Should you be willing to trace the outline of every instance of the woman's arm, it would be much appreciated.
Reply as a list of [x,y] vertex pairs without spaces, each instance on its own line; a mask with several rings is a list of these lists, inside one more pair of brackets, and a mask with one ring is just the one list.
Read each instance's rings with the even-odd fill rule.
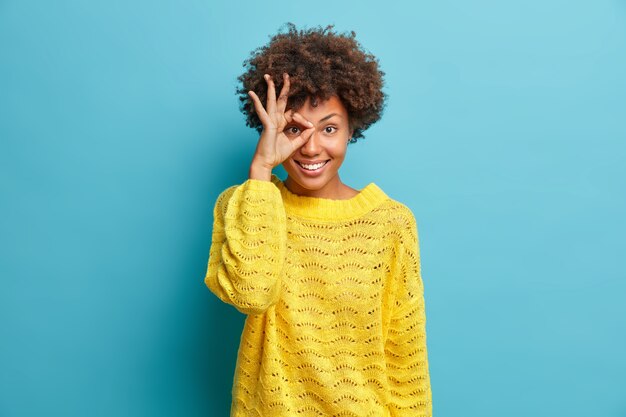
[[[284,73],[280,95],[277,100],[274,81],[269,74],[263,74],[268,86],[266,110],[255,92],[248,91],[263,127],[250,168],[248,180],[239,186],[229,188],[219,196],[214,209],[213,235],[205,283],[221,300],[233,305],[244,314],[260,314],[277,302],[281,286],[280,277],[285,262],[286,246],[286,216],[280,191],[271,181],[271,170],[288,158],[312,136],[314,125],[292,109],[285,113],[290,85],[288,73]],[[292,121],[306,127],[298,137],[288,138],[284,132],[285,127]]]
[[285,261],[286,245],[286,216],[279,189],[270,181],[250,178],[241,185],[231,187],[222,192],[217,199],[213,214],[214,218],[212,240],[205,282],[208,288],[223,301],[232,305],[245,314],[260,314],[278,301],[281,287],[281,275]]
[[432,417],[432,404],[426,338],[426,324],[424,294],[422,281],[417,227],[413,214],[408,210],[401,233],[401,241],[399,245],[398,264],[396,279],[395,301],[385,346],[388,374],[388,380],[391,391],[390,411],[392,416]]

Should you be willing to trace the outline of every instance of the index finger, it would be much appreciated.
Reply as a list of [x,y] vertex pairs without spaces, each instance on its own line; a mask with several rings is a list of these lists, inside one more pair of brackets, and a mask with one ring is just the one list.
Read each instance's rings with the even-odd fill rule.
[[288,73],[283,73],[283,78],[284,82],[279,96],[277,102],[277,107],[276,111],[282,114],[285,110],[288,100],[288,93],[290,86],[290,82]]

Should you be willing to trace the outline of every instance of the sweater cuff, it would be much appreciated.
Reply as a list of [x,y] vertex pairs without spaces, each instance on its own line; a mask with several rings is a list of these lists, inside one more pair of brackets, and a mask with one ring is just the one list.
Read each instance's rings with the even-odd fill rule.
[[248,178],[242,185],[245,190],[266,191],[272,191],[274,190],[279,191],[278,187],[270,180],[264,180],[252,179]]

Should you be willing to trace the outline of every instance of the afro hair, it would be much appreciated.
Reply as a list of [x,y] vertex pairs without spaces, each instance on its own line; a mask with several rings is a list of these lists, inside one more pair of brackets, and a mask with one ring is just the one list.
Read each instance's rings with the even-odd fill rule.
[[275,81],[275,85],[278,91],[282,88],[284,71],[290,75],[290,85],[287,108],[297,110],[303,105],[308,97],[324,100],[336,95],[348,111],[350,127],[353,133],[350,142],[354,143],[359,138],[364,138],[363,131],[381,118],[386,102],[387,95],[382,91],[385,73],[379,69],[378,61],[375,56],[363,50],[353,30],[348,34],[335,33],[332,25],[298,31],[293,23],[287,22],[287,33],[280,30],[272,37],[267,45],[254,49],[243,64],[245,72],[236,79],[241,82],[236,91],[239,96],[241,112],[246,116],[246,125],[262,133],[263,126],[255,111],[253,102],[248,94],[250,90],[254,91],[263,104],[267,102],[267,84],[263,77],[265,73],[270,74]]

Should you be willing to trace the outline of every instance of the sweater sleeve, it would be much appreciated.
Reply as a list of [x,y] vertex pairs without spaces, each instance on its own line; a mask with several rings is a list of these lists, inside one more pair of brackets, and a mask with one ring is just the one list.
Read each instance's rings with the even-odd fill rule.
[[395,417],[413,416],[432,417],[432,404],[426,338],[426,326],[424,292],[422,281],[417,226],[413,215],[408,209],[400,233],[401,238],[398,247],[398,264],[396,269],[395,302],[392,309],[390,325],[385,344],[385,351],[388,373],[388,380],[391,391],[391,402],[390,407],[391,415]]
[[230,187],[220,194],[214,206],[212,239],[205,281],[208,288],[223,301],[232,305],[239,311],[245,314],[258,314],[264,312],[278,301],[281,287],[281,273],[285,262],[286,246],[286,216],[280,191],[271,181],[248,179],[243,184]]

